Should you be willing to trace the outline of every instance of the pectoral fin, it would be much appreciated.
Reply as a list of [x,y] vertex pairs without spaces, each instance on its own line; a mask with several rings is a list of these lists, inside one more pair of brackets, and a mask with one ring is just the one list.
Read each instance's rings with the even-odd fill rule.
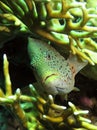
[[80,91],[80,89],[76,87],[74,87],[73,91],[78,91],[76,92]]
[[77,55],[70,54],[69,58],[68,59],[68,64],[69,62],[70,66],[73,66],[75,70],[75,75],[83,68],[89,63],[87,61],[83,61],[76,56]]

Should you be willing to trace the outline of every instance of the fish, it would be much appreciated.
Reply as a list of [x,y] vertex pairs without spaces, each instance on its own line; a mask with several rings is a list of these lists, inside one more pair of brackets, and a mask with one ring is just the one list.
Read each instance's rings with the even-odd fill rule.
[[68,59],[66,59],[53,47],[49,44],[41,40],[29,37],[28,39],[28,43],[27,48],[30,62],[30,66],[34,73],[36,78],[37,82],[42,85],[42,89],[47,93],[53,95],[64,95],[69,93],[74,90],[75,90],[74,83],[75,85],[75,76],[83,67],[87,65],[87,62],[84,62],[78,59],[79,58],[75,55],[71,56],[71,54]]

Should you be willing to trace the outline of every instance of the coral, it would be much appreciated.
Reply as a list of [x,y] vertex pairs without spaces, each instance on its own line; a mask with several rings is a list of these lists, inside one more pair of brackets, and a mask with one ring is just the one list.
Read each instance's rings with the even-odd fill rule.
[[[97,126],[93,125],[92,125],[90,120],[84,117],[84,115],[88,114],[89,111],[87,110],[81,110],[77,108],[76,107],[75,105],[70,102],[68,102],[68,108],[64,107],[66,106],[61,106],[54,103],[54,100],[52,96],[50,94],[46,100],[41,97],[37,92],[33,86],[34,85],[29,85],[31,93],[31,95],[26,95],[22,94],[20,89],[18,88],[15,93],[14,95],[12,92],[12,87],[9,73],[8,64],[9,64],[7,58],[5,54],[4,55],[3,57],[4,61],[4,68],[5,86],[6,86],[5,90],[6,92],[4,93],[1,88],[0,91],[0,104],[11,110],[15,115],[18,119],[24,128],[26,128],[29,130],[44,130],[49,129],[44,125],[43,125],[44,123],[48,124],[48,121],[50,126],[48,126],[52,129],[63,129],[63,128],[75,130],[79,129],[81,126],[81,129],[93,130],[97,130]],[[56,128],[55,125],[54,125],[56,122]]]
[[[49,42],[54,45],[60,47],[59,50],[62,46],[63,53],[68,47],[68,52],[78,56],[82,61],[86,60],[93,65],[97,64],[97,46],[96,42],[97,32],[97,25],[96,21],[97,19],[97,15],[96,2],[91,0],[0,0],[0,50],[12,39],[18,36],[22,36],[28,38],[29,36],[33,37]],[[54,97],[51,95],[45,96],[44,93],[40,94],[34,87],[31,83],[28,87],[30,92],[28,96],[28,94],[24,94],[19,87],[14,93],[12,89],[12,84],[9,73],[9,63],[5,54],[3,56],[4,64],[3,66],[5,82],[5,93],[0,87],[0,105],[8,109],[13,113],[14,113],[23,128],[25,128],[28,130],[46,130],[50,129],[53,130],[58,129],[63,130],[61,129],[80,130],[97,130],[97,126],[91,123],[91,119],[88,119],[88,115],[89,111],[87,110],[82,110],[70,101],[68,102],[66,106],[55,103]],[[90,101],[86,96],[87,102]]]
[[64,49],[66,47],[65,46],[69,46],[70,50],[73,54],[77,54],[81,59],[85,59],[87,60],[93,65],[97,62],[96,58],[97,52],[96,54],[97,48],[96,42],[94,39],[97,35],[97,29],[96,25],[97,13],[95,6],[95,0],[92,5],[91,7],[91,0],[87,0],[87,2],[83,1],[67,0],[56,0],[58,1],[52,0],[37,0],[16,0],[10,0],[8,1],[4,0],[0,0],[0,22],[1,42],[0,44],[6,42],[7,41],[3,38],[6,36],[7,40],[12,38],[18,34],[23,33],[34,36],[54,42],[58,44],[64,44]]

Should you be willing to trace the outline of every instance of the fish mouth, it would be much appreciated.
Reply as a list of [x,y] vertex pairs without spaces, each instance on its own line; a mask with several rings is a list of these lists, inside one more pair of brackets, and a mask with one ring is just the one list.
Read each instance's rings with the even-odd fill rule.
[[64,94],[64,88],[62,87],[63,88],[60,87],[56,87],[56,89],[59,95],[60,94]]
[[49,78],[50,78],[57,75],[58,74],[50,74],[52,75],[48,75],[44,80],[45,81]]

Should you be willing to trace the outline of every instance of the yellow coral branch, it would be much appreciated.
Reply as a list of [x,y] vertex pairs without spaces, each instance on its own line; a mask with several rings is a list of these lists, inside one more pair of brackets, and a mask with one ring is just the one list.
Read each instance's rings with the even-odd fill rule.
[[43,117],[44,119],[54,123],[58,123],[63,122],[63,117],[62,116],[60,117],[56,117],[56,118],[45,115],[43,115]]
[[9,65],[6,54],[3,55],[4,63],[4,72],[5,82],[6,92],[6,96],[12,95],[11,81],[10,79],[9,70]]

